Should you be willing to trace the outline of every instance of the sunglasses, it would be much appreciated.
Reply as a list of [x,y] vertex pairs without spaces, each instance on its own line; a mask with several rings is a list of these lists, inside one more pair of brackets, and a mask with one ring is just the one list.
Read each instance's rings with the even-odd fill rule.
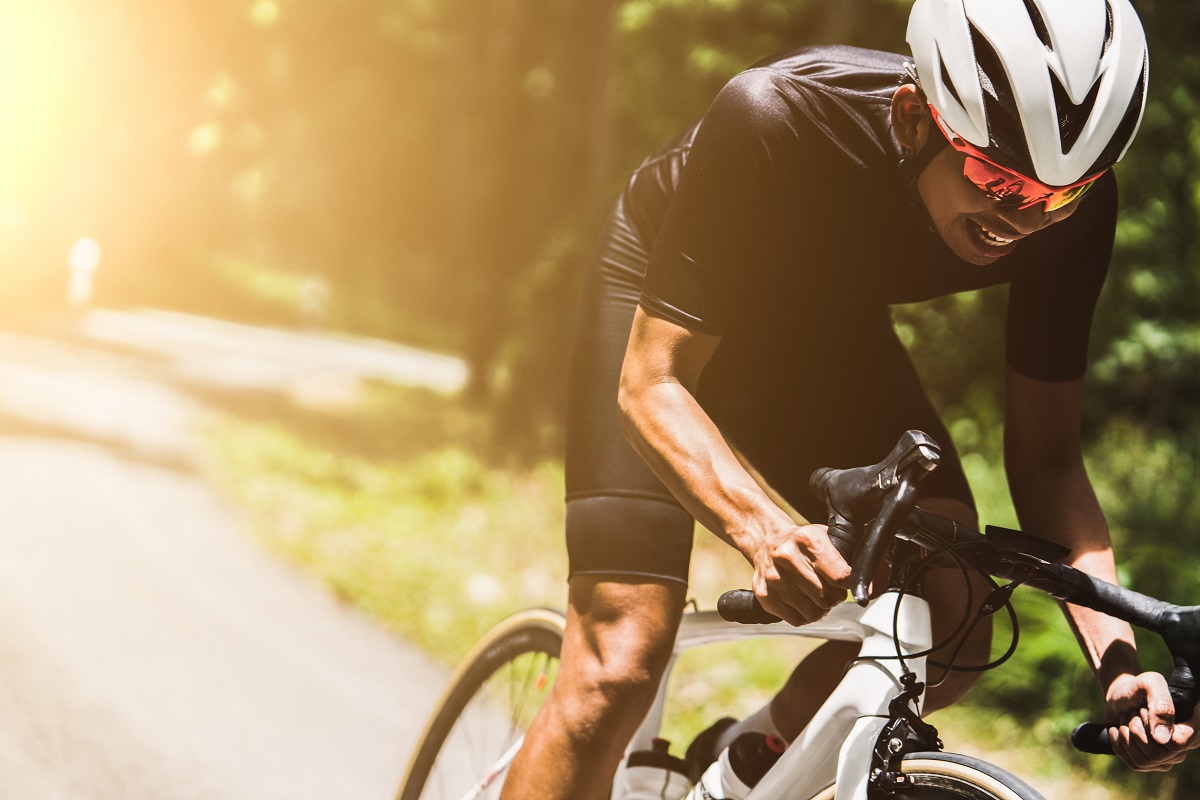
[[963,171],[964,176],[991,199],[1007,207],[1024,210],[1040,203],[1045,203],[1045,213],[1065,206],[1082,197],[1104,172],[1065,187],[1052,187],[1005,168],[988,159],[979,149],[952,133],[942,122],[936,111],[930,106],[933,118],[939,129],[954,149],[966,155]]

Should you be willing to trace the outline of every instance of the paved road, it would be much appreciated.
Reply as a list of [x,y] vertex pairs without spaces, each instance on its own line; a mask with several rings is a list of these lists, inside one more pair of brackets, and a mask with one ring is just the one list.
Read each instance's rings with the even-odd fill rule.
[[173,314],[94,312],[83,319],[38,332],[0,332],[0,690],[0,799],[169,800],[385,798],[392,796],[411,744],[444,678],[440,670],[256,548],[242,532],[243,519],[200,481],[192,468],[193,427],[204,416],[203,389],[278,391],[335,401],[349,397],[362,377],[425,382],[450,390],[465,376],[460,363],[377,343],[259,329]]

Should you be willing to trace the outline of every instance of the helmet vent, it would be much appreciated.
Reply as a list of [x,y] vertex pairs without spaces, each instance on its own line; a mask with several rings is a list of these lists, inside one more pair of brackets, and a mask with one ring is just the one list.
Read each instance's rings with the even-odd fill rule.
[[1114,13],[1110,2],[1105,2],[1106,14],[1106,23],[1104,39],[1101,56],[1102,58],[1107,52],[1113,40],[1114,24]]
[[1061,150],[1064,155],[1072,150],[1093,111],[1101,83],[1096,83],[1078,106],[1072,103],[1057,74],[1050,70],[1052,90],[1057,113]]
[[970,29],[977,65],[991,145],[997,150],[1000,162],[1024,174],[1033,174],[1033,167],[1019,111],[1016,106],[1012,86],[997,53],[972,24]]
[[1144,58],[1142,76],[1121,121],[1107,146],[1086,174],[1095,174],[1113,165],[1120,157],[1137,131],[1141,116],[1143,100],[1148,72],[1148,58]]
[[940,48],[938,48],[938,59],[941,75],[941,83],[946,88],[957,103],[962,104],[962,101],[951,79],[944,59],[942,56]]
[[[1035,30],[1036,34],[1043,45],[1048,51],[1053,51],[1053,46],[1049,32],[1041,13],[1034,0],[1024,0],[1025,6]],[[1111,8],[1109,12],[1111,20]]]

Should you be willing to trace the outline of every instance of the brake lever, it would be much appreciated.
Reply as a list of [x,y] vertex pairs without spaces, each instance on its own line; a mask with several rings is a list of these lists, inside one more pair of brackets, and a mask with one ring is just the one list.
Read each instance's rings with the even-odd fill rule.
[[916,502],[917,486],[913,477],[906,475],[897,480],[892,492],[884,497],[879,512],[866,536],[861,542],[853,564],[851,576],[851,590],[856,603],[865,608],[869,600],[870,583],[896,531],[911,512]]
[[[821,469],[813,474],[809,484],[816,495],[826,501],[829,536],[840,554],[852,565],[852,589],[856,602],[865,607],[869,596],[869,584],[893,534],[907,518],[915,504],[917,483],[940,463],[940,449],[934,440],[923,432],[910,430],[901,436],[891,453],[880,463],[872,466],[849,469]],[[859,542],[859,527],[869,521],[874,521],[866,536]]]

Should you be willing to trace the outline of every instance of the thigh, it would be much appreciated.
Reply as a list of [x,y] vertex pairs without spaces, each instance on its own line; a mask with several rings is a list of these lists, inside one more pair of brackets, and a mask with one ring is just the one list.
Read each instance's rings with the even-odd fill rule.
[[566,456],[567,542],[571,576],[596,576],[642,578],[686,584],[694,523],[625,438],[619,419],[617,396],[621,369],[648,255],[629,224],[619,203],[608,225],[592,271],[587,281],[578,319],[568,397]]

